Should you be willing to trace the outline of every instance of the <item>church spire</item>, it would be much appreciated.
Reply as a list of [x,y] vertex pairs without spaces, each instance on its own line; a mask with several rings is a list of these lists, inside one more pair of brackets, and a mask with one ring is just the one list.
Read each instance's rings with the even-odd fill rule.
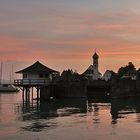
[[99,57],[97,53],[96,54],[96,50],[93,56],[93,59],[98,59]]

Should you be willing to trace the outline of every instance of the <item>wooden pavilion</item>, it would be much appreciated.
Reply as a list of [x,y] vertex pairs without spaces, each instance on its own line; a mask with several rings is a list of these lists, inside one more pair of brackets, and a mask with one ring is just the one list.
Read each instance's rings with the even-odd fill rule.
[[30,66],[22,70],[15,72],[18,74],[22,74],[22,79],[15,79],[14,81],[14,85],[21,88],[23,91],[23,95],[24,97],[24,92],[25,92],[27,97],[30,92],[30,89],[32,89],[32,95],[34,86],[37,90],[37,98],[39,98],[39,94],[41,87],[47,86],[51,84],[54,80],[55,78],[59,77],[60,73],[57,71],[47,67],[48,66],[46,66],[42,64],[38,61],[36,62]]

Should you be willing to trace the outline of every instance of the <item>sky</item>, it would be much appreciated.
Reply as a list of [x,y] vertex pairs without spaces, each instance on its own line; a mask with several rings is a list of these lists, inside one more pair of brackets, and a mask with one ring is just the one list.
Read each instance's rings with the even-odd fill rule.
[[49,67],[61,72],[65,69],[71,69],[76,70],[80,73],[84,72],[88,66],[92,64],[92,56],[95,51],[96,50],[100,57],[99,60],[99,69],[101,73],[104,73],[106,69],[117,71],[119,67],[127,65],[131,60],[139,69],[140,65],[140,0],[0,0],[0,61],[3,62],[3,69],[4,77],[8,77],[9,73],[11,70],[11,65],[14,64],[14,71],[17,71],[26,67],[38,60]]

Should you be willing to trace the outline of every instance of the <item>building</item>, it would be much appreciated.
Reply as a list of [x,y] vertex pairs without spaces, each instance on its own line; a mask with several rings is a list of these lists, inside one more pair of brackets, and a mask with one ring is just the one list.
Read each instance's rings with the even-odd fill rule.
[[93,58],[93,65],[90,65],[87,70],[82,74],[89,79],[94,80],[96,80],[100,79],[102,75],[101,74],[99,71],[99,65],[98,60],[99,62],[99,57],[97,53],[95,52],[92,58]]
[[36,62],[32,65],[24,69],[17,72],[15,73],[20,74],[22,74],[22,79],[19,79],[15,80],[15,86],[16,84],[27,85],[41,85],[53,80],[55,78],[59,76],[59,72],[49,68],[46,66],[42,64],[38,61]]
[[137,78],[137,71],[130,71],[128,72],[124,75],[120,78],[122,79],[127,79],[136,80]]
[[110,80],[112,76],[114,73],[112,70],[106,70],[106,71],[103,76],[102,79],[106,81]]

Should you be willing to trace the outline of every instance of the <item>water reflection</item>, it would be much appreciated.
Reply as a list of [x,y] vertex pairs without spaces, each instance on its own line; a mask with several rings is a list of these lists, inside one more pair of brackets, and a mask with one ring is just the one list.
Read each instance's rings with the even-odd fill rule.
[[121,99],[111,100],[111,107],[112,123],[115,124],[116,124],[118,119],[124,118],[128,116],[130,114],[136,114],[137,118],[137,122],[140,122],[140,99],[138,98],[133,98],[131,99]]
[[[99,115],[99,114],[103,108],[104,106],[104,110],[110,110],[111,118],[111,123],[113,124],[117,124],[118,121],[123,119],[124,118],[128,117],[128,115],[135,114],[136,114],[136,118],[137,122],[140,122],[140,99],[138,98],[130,98],[126,99],[115,99],[111,100],[107,99],[89,99],[88,104],[88,110],[89,112],[93,112],[93,117],[94,115],[93,122],[96,123],[100,123],[100,119],[101,119]],[[106,117],[107,119],[107,116]]]
[[32,101],[24,101],[23,104],[20,104],[16,105],[16,109],[18,114],[20,115],[18,118],[18,120],[23,121],[29,121],[29,124],[26,126],[22,127],[22,130],[33,131],[39,132],[45,129],[51,129],[57,127],[57,122],[53,122],[55,121],[52,119],[59,117],[70,116],[74,114],[85,113],[87,112],[87,100],[85,99],[64,99],[58,100],[54,99],[56,100],[52,100],[45,102],[37,102],[36,100]]
[[[16,104],[16,111],[18,118],[19,121],[26,122],[24,126],[21,126],[21,130],[39,132],[44,130],[48,130],[60,127],[59,121],[57,121],[57,118],[67,117],[71,117],[71,119],[73,115],[78,115],[78,116],[81,120],[81,122],[87,123],[86,119],[91,122],[92,122],[92,125],[100,125],[106,122],[110,122],[110,124],[115,125],[121,120],[122,120],[132,114],[136,114],[136,118],[137,122],[140,122],[140,103],[139,99],[120,99],[116,100],[102,99],[98,99],[93,98],[89,99],[56,99],[45,102],[37,102],[36,100],[30,101],[23,101],[22,104]],[[75,125],[79,123],[75,122]],[[81,118],[79,117],[82,116]]]
[[73,139],[89,139],[87,140],[96,139],[105,139],[109,140],[116,139],[138,139],[140,135],[139,133],[140,127],[139,123],[140,123],[140,98],[134,99],[129,99],[109,100],[92,98],[88,99],[66,99],[52,100],[40,103],[35,100],[22,101],[22,94],[6,94],[2,93],[4,94],[0,94],[0,139],[6,140],[9,139],[28,139],[30,136],[30,139],[46,139],[46,137],[50,140],[54,139],[58,140]]
[[51,129],[57,127],[57,124],[49,122],[46,123],[45,121],[45,123],[38,120],[37,120],[31,124],[27,125],[28,126],[21,127],[22,132],[23,130],[28,131],[39,132],[45,129],[45,131],[48,127],[48,129],[51,128]]
[[91,113],[87,115],[92,115],[92,118],[93,124],[97,124],[101,123],[101,120],[104,119],[104,116],[106,120],[108,116],[106,115],[108,115],[106,111],[110,110],[110,101],[108,99],[102,98],[104,99],[98,98],[99,99],[91,98],[89,99],[88,100],[88,105],[87,103],[88,107],[88,112]]

